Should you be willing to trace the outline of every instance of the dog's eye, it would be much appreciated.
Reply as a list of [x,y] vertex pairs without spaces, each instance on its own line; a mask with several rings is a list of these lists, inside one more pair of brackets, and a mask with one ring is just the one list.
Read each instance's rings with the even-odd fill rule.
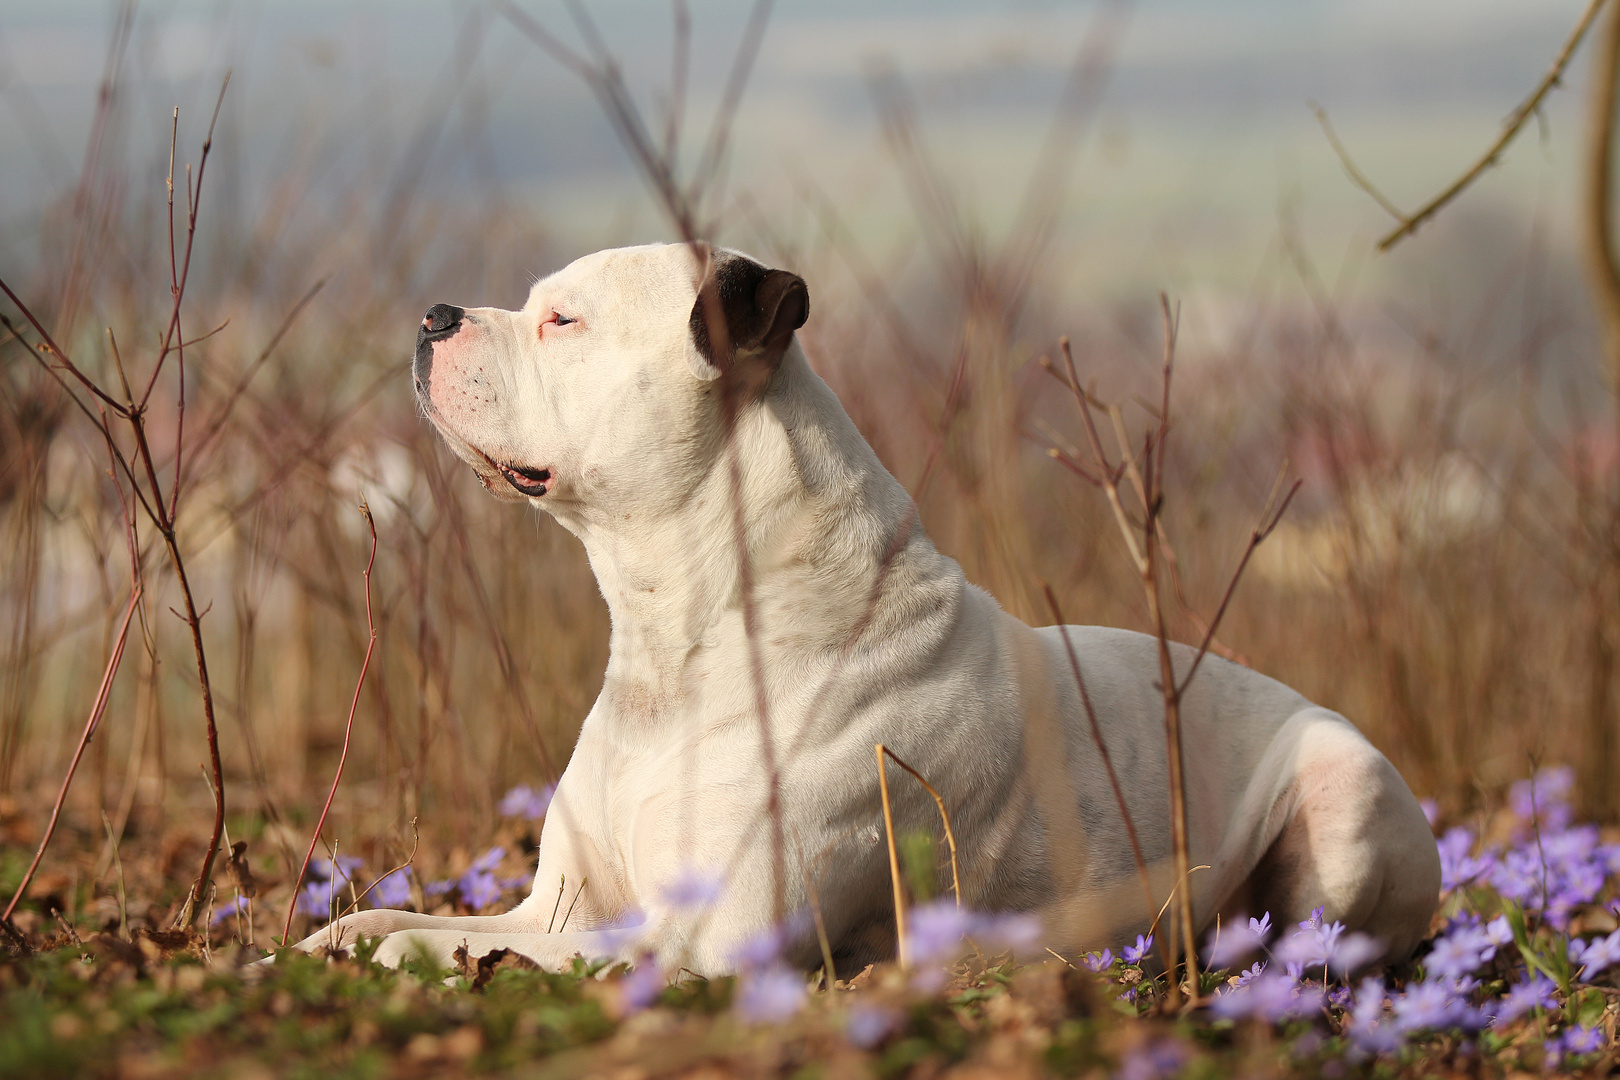
[[569,325],[579,321],[575,318],[564,316],[554,310],[553,314],[555,323],[560,327]]

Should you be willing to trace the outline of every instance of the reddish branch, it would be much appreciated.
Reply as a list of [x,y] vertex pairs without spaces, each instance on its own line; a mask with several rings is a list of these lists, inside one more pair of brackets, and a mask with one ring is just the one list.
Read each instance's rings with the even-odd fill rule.
[[[172,129],[169,178],[171,307],[159,353],[138,399],[133,392],[115,341],[109,332],[109,343],[123,398],[121,402],[84,373],[63,350],[35,314],[2,280],[0,287],[32,327],[41,343],[29,351],[104,437],[114,464],[114,483],[119,484],[119,473],[129,482],[132,495],[163,539],[181,594],[196,661],[208,743],[215,808],[213,831],[198,875],[176,919],[176,925],[189,925],[206,893],[224,829],[224,788],[212,691],[198,610],[177,538],[185,402],[181,314],[194,249],[202,183],[228,78],[223,83],[198,160],[195,183],[187,179],[186,238],[183,253],[174,245],[173,192],[174,152],[178,134],[178,112]],[[176,356],[178,380],[174,482],[166,495],[158,476],[156,459],[148,437],[146,418],[152,392],[171,352]],[[109,412],[128,424],[135,443],[133,459],[121,450],[113,436]],[[1,314],[0,324],[21,338],[20,330]],[[88,403],[75,392],[72,382],[90,393],[94,401]]]
[[[1164,338],[1161,392],[1153,429],[1145,436],[1139,453],[1133,453],[1120,407],[1104,404],[1082,387],[1067,337],[1059,341],[1065,370],[1047,367],[1075,396],[1092,458],[1083,464],[1055,446],[1050,454],[1077,476],[1104,491],[1143,588],[1156,645],[1165,715],[1176,901],[1167,954],[1167,968],[1179,952],[1185,956],[1187,981],[1194,998],[1199,991],[1190,884],[1191,868],[1180,710],[1182,701],[1207,653],[1255,548],[1273,532],[1300,485],[1297,481],[1279,501],[1284,471],[1280,471],[1258,522],[1184,675],[1177,678],[1161,594],[1163,574],[1174,569],[1163,521],[1166,450],[1170,428],[1170,402],[1177,323],[1167,297],[1161,296]],[[1105,449],[1092,410],[1104,411],[1110,421],[1119,460],[1114,461]],[[1126,806],[1094,716],[1091,724],[1123,814]],[[1076,658],[1064,627],[1061,631],[1088,715],[1091,709]],[[1121,481],[1127,481],[1137,500],[1138,519],[1127,511]],[[1139,866],[1145,876],[1145,865],[1128,813],[1125,819]],[[1050,589],[1047,597],[1061,628],[1062,618]]]
[[132,583],[132,589],[93,705],[77,747],[59,789],[48,824],[36,852],[15,893],[0,917],[0,922],[9,922],[16,907],[29,885],[53,835],[71,782],[85,751],[99,726],[108,701],[112,684],[121,663],[132,618],[137,608],[142,591],[139,581]]

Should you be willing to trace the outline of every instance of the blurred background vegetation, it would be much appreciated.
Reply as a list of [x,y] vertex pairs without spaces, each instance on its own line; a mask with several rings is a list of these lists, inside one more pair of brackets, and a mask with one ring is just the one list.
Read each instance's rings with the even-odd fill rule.
[[[1051,582],[1070,621],[1147,628],[1145,604],[1102,500],[1044,453],[1082,438],[1039,359],[1069,334],[1082,375],[1109,401],[1153,397],[1159,372],[1158,291],[1181,307],[1168,520],[1185,597],[1176,632],[1196,642],[1285,459],[1305,486],[1244,580],[1220,636],[1223,650],[1343,712],[1452,815],[1487,805],[1537,761],[1576,764],[1587,812],[1612,820],[1620,810],[1616,655],[1620,655],[1620,446],[1579,260],[1583,52],[1525,135],[1460,201],[1387,255],[1373,249],[1390,218],[1348,179],[1310,109],[1319,103],[1363,170],[1409,210],[1464,170],[1546,69],[1584,5],[1573,0],[1143,0],[1139,3],[782,0],[773,11],[713,193],[720,240],[805,275],[814,300],[804,348],[917,503],[933,539],[1017,616],[1048,622],[1040,584]],[[329,831],[376,849],[382,865],[410,850],[411,818],[431,811],[437,841],[471,846],[493,827],[498,794],[564,761],[606,664],[606,615],[580,547],[547,517],[493,502],[416,414],[406,369],[421,311],[437,301],[518,307],[532,281],[587,251],[675,237],[588,90],[487,5],[420,2],[0,3],[0,272],[86,370],[112,381],[109,327],[132,366],[149,371],[170,307],[164,182],[175,105],[181,162],[195,159],[226,69],[231,71],[204,191],[186,312],[187,348],[185,465],[177,519],[213,672],[232,829],[269,837],[289,873],[333,768],[366,639],[362,494],[377,516],[377,650]],[[47,806],[84,723],[129,585],[121,511],[98,436],[16,338],[0,333],[0,824]],[[204,735],[191,646],[162,544],[142,532],[146,593],[105,720],[69,801],[69,826],[99,837],[103,809],[120,837],[207,835]],[[751,9],[740,0],[690,3],[690,78],[675,92],[676,4],[595,0],[588,7],[660,139],[673,111],[697,157]],[[160,462],[175,441],[176,383],[166,374],[149,418]],[[534,0],[524,9],[567,41],[581,32],[559,4]]]

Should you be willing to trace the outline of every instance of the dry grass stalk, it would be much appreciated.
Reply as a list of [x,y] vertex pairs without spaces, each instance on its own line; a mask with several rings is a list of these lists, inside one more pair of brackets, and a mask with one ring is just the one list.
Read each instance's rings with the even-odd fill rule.
[[[293,880],[293,894],[289,901],[280,944],[285,947],[291,944],[290,933],[292,920],[296,910],[298,893],[327,819],[347,762],[352,736],[355,715],[377,640],[377,633],[372,609],[371,580],[377,549],[377,537],[374,518],[369,506],[362,497],[359,510],[370,532],[370,554],[363,573],[368,635],[368,643],[357,680],[345,727],[341,752],[332,782],[298,873]],[[331,881],[335,882],[340,875],[334,854]]]
[[958,909],[961,905],[961,894],[957,846],[955,837],[944,801],[934,786],[915,769],[883,744],[876,744],[882,752],[913,776],[927,791],[934,800],[941,818],[944,834],[947,840],[952,878],[953,896]]
[[890,871],[896,930],[896,959],[902,969],[909,967],[909,954],[906,926],[905,908],[893,821],[885,767],[885,747],[881,744],[875,744],[875,752]]

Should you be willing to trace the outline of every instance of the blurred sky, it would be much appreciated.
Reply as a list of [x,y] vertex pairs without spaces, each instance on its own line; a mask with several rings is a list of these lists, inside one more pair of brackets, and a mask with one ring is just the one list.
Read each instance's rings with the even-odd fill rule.
[[[1050,272],[1103,300],[1169,289],[1241,290],[1275,254],[1280,219],[1293,219],[1330,280],[1351,273],[1371,291],[1425,291],[1440,299],[1484,269],[1465,257],[1469,235],[1492,234],[1507,251],[1540,227],[1558,252],[1568,249],[1582,65],[1548,104],[1544,129],[1533,129],[1443,223],[1389,259],[1367,254],[1389,219],[1345,179],[1307,104],[1321,102],[1364,167],[1401,206],[1415,207],[1467,165],[1545,70],[1586,0],[1143,0],[1130,9],[1111,79],[1069,189]],[[222,129],[249,202],[264,198],[284,164],[310,145],[320,146],[311,195],[355,181],[377,154],[399,156],[414,134],[446,104],[450,136],[439,142],[424,176],[436,192],[473,196],[493,183],[536,209],[565,252],[665,234],[591,94],[495,15],[485,19],[471,76],[457,88],[445,74],[475,6],[464,3],[269,0],[172,2],[141,5],[130,52],[127,154],[160,177],[172,105],[200,124],[227,66],[235,72]],[[807,230],[802,191],[826,191],[875,257],[911,244],[917,228],[880,132],[866,74],[892,64],[918,99],[926,142],[984,235],[994,242],[1013,215],[1066,73],[1096,6],[1055,0],[780,0],[738,121],[730,190],[788,229]],[[0,272],[31,264],[41,213],[71,186],[83,154],[115,7],[91,0],[0,0]],[[651,112],[668,83],[671,10],[662,0],[590,0],[588,6]],[[749,8],[741,0],[694,0],[693,128],[702,133]],[[523,0],[526,9],[572,42],[580,38],[556,0]]]

